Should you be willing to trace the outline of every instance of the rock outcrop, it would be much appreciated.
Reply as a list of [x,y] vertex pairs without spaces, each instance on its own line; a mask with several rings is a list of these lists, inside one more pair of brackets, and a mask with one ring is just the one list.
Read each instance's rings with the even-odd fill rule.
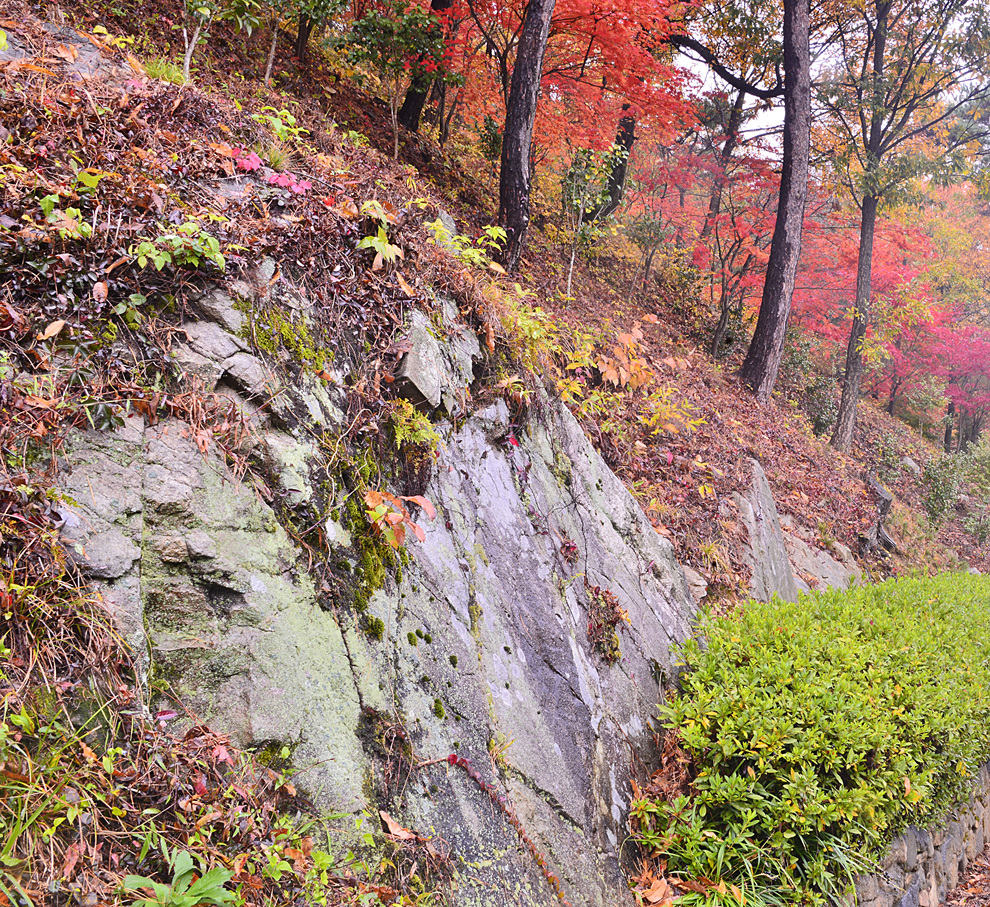
[[[276,369],[243,347],[230,306],[184,326],[178,364],[232,399],[252,419],[250,436],[241,440],[268,483],[237,480],[203,427],[170,419],[151,426],[134,417],[113,434],[79,433],[71,439],[61,487],[76,505],[67,530],[75,555],[101,590],[122,634],[138,653],[151,705],[177,700],[243,747],[290,751],[297,788],[323,812],[387,809],[402,824],[450,843],[458,904],[550,904],[556,896],[492,799],[450,755],[469,761],[477,775],[505,798],[575,906],[615,904],[625,899],[620,856],[630,798],[630,763],[652,753],[651,719],[664,684],[676,675],[673,650],[689,633],[694,605],[669,543],[660,537],[564,408],[544,400],[520,426],[500,400],[463,415],[478,340],[460,326],[455,344],[433,336],[428,319],[416,317],[411,331],[429,336],[402,372],[424,401],[460,418],[435,426],[444,440],[422,493],[437,507],[436,520],[414,514],[426,540],[409,542],[407,562],[388,568],[384,542],[369,536],[362,505],[334,470],[344,428],[341,389],[322,380],[277,387]],[[612,664],[588,636],[594,586],[611,592],[629,617],[616,628],[622,659]],[[319,504],[325,551],[307,551],[294,540]],[[357,612],[338,593],[344,587],[364,589]]]
[[735,494],[733,498],[748,533],[750,543],[744,557],[752,571],[750,591],[754,598],[765,602],[775,595],[796,602],[799,593],[832,588],[846,589],[853,583],[862,582],[862,573],[849,548],[834,540],[827,541],[829,552],[818,547],[815,533],[798,527],[788,514],[779,514],[764,471],[757,461],[751,460],[752,483],[746,495]]

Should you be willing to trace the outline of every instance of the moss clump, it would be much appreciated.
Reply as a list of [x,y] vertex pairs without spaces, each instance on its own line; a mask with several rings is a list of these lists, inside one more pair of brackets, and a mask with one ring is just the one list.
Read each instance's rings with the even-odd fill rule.
[[363,623],[364,633],[374,640],[379,641],[383,639],[385,627],[384,621],[377,617],[371,616],[366,616]]
[[449,655],[449,661],[452,667],[456,669],[458,664],[458,659],[456,655]]
[[363,613],[367,608],[371,598],[375,592],[383,587],[390,568],[400,571],[399,560],[392,548],[372,533],[363,509],[354,495],[346,500],[343,517],[347,527],[354,538],[359,562],[356,568],[357,583],[354,593],[353,606],[358,613]]
[[332,358],[332,353],[317,345],[308,326],[304,320],[293,322],[278,309],[273,307],[262,311],[251,311],[251,337],[259,349],[271,355],[276,356],[283,351],[288,352],[297,363],[315,370],[323,370]]
[[260,764],[275,771],[282,773],[289,771],[292,766],[292,757],[297,744],[287,744],[277,740],[268,740],[258,746],[253,753],[255,760]]
[[415,635],[420,639],[424,639],[424,633],[422,629],[418,627],[415,631]]
[[432,710],[434,715],[439,719],[443,720],[446,714],[444,706],[439,698],[435,698],[434,701]]
[[477,641],[480,641],[481,626],[481,622],[483,614],[483,610],[480,605],[472,601],[469,605],[470,632]]
[[407,635],[407,639],[410,645],[414,647],[418,645],[418,639],[415,633],[410,631]]

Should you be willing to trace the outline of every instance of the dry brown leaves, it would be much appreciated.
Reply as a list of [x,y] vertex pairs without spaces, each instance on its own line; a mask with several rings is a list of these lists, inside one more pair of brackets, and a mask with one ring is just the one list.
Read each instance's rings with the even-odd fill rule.
[[990,846],[971,862],[956,888],[949,892],[946,896],[945,903],[946,907],[986,907],[990,902]]

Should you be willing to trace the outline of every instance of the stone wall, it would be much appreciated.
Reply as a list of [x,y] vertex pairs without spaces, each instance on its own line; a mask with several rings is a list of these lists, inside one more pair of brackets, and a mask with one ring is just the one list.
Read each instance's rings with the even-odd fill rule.
[[911,827],[895,840],[877,873],[856,877],[856,900],[863,907],[938,907],[957,883],[970,862],[983,851],[985,842],[990,840],[990,762],[981,769],[974,793],[968,802],[954,811],[940,827],[932,831]]

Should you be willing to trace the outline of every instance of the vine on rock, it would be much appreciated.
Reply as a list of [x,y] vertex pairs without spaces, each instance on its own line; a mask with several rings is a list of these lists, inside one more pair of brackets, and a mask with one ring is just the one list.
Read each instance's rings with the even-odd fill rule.
[[573,907],[565,896],[559,879],[551,871],[544,856],[530,838],[507,798],[494,787],[484,780],[470,762],[465,758],[453,753],[447,757],[448,764],[462,769],[492,801],[502,812],[509,823],[513,827],[563,907]]

